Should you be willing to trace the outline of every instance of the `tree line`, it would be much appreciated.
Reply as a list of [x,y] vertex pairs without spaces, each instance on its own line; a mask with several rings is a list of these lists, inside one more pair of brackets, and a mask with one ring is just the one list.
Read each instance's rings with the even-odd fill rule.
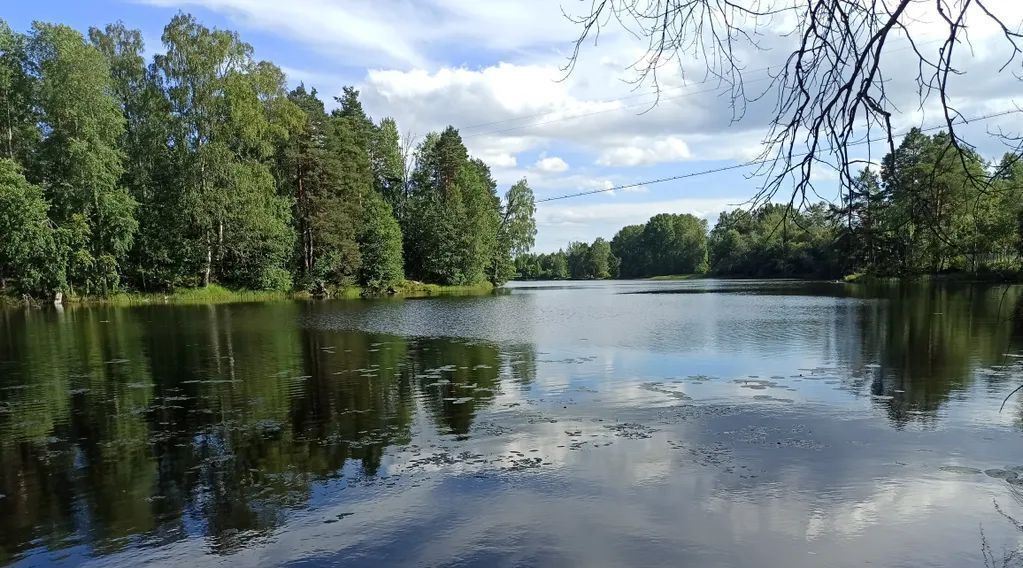
[[275,64],[254,59],[253,48],[232,31],[207,28],[190,15],[179,14],[162,31],[163,50],[147,61],[141,33],[119,23],[89,30],[88,37],[65,25],[35,23],[27,33],[18,33],[0,20],[0,248],[0,288],[9,293],[103,295],[119,290],[160,291],[218,283],[233,287],[280,290],[358,286],[382,291],[409,279],[448,285],[500,284],[514,275],[513,256],[531,248],[535,234],[533,193],[524,179],[500,196],[488,166],[470,156],[456,128],[426,135],[417,146],[389,117],[375,122],[365,113],[356,90],[346,86],[329,112],[316,90],[301,85],[289,91],[284,73]]
[[802,207],[791,204],[766,203],[751,209],[737,209],[721,213],[709,233],[706,222],[691,215],[655,215],[646,224],[623,227],[610,242],[608,254],[596,254],[600,261],[587,265],[589,249],[605,250],[603,238],[591,245],[572,243],[567,250],[549,254],[527,254],[516,258],[519,279],[604,278],[637,278],[661,275],[710,273],[717,276],[831,278],[857,273],[885,276],[909,276],[949,272],[1018,274],[1023,266],[1023,159],[1011,153],[990,164],[974,150],[958,144],[945,133],[928,135],[916,128],[907,134],[898,147],[883,157],[879,169],[865,167],[844,191],[839,203],[822,202]]

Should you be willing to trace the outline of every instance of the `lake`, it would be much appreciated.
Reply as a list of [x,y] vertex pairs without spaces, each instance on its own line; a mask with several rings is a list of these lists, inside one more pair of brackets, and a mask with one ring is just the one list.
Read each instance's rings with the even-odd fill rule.
[[1023,392],[1001,403],[1023,380],[1023,286],[924,283],[878,286],[817,282],[695,280],[682,282],[518,282],[491,296],[367,301],[304,301],[201,306],[69,307],[0,310],[0,565],[272,566],[984,566],[983,543],[997,562],[1023,542],[1023,534],[1006,515],[1023,520]]

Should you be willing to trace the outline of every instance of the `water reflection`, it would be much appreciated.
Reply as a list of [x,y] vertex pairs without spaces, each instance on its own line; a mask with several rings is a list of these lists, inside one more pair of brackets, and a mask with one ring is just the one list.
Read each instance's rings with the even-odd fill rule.
[[313,482],[350,475],[374,476],[387,446],[409,443],[416,405],[426,408],[440,433],[466,435],[478,409],[492,401],[502,379],[527,384],[535,372],[535,356],[530,348],[428,338],[410,339],[390,335],[301,329],[292,324],[308,306],[297,304],[197,307],[4,312],[0,405],[0,563],[33,548],[57,549],[85,544],[100,556],[129,546],[151,546],[194,536],[209,536],[213,552],[230,552],[279,525],[289,510],[309,504]]
[[898,426],[914,421],[933,424],[943,404],[951,398],[961,396],[979,379],[989,391],[1000,392],[1012,381],[1020,381],[1014,367],[1019,362],[1013,355],[1019,350],[1023,333],[1023,286],[939,284],[925,282],[920,283],[850,287],[851,292],[859,297],[878,300],[859,304],[859,342],[855,348],[857,354],[873,355],[876,362],[854,366],[853,371],[868,382],[869,391],[885,409],[891,421]]
[[[908,518],[940,515],[941,506],[927,500],[937,486],[960,505],[977,501],[973,486],[958,479],[908,479],[898,463],[923,476],[970,451],[978,469],[1023,463],[1019,449],[1004,449],[1005,419],[994,410],[1023,374],[1023,291],[1023,287],[935,284],[852,286],[838,284],[686,282],[542,287],[536,284],[500,297],[412,302],[280,303],[190,307],[84,308],[0,311],[0,564],[36,556],[38,562],[122,554],[201,540],[204,553],[241,555],[271,537],[280,539],[298,515],[347,500],[348,488],[420,471],[428,459],[476,473],[564,470],[549,474],[545,486],[491,486],[466,496],[453,469],[428,497],[442,502],[402,519],[427,531],[441,516],[472,515],[463,544],[491,537],[470,529],[486,516],[495,535],[504,531],[486,505],[496,501],[526,524],[542,509],[550,518],[528,529],[543,534],[572,533],[553,520],[587,517],[592,534],[572,536],[590,542],[616,521],[597,519],[603,509],[635,513],[628,535],[640,541],[644,530],[664,532],[655,550],[671,558],[673,514],[696,525],[707,511],[725,511],[704,545],[713,557],[736,560],[730,539],[777,546],[765,529],[811,540],[879,534]],[[848,518],[827,511],[880,509],[879,503],[923,502],[915,512]],[[368,559],[394,545],[393,538],[360,540]],[[1022,395],[1005,407],[1016,433],[1023,427]],[[501,560],[492,550],[467,555],[487,564]],[[550,543],[524,557],[538,559],[558,550]],[[835,420],[835,408],[852,413],[855,419]],[[742,520],[759,516],[766,524],[751,528]],[[453,511],[453,497],[475,505]],[[361,496],[382,504],[394,495]],[[623,490],[622,478],[646,490]],[[412,547],[403,559],[419,563]],[[642,520],[654,509],[661,521]],[[794,398],[823,406],[790,404]],[[944,429],[937,438],[920,433]]]

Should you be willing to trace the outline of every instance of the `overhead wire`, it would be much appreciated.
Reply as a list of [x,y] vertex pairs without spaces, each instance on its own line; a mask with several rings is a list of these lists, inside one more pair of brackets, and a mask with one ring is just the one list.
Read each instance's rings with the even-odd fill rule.
[[[551,196],[534,202],[538,204],[571,199],[599,193],[604,193],[648,185],[697,177],[746,168],[753,166],[760,166],[771,163],[774,159],[761,159],[704,170],[646,180],[603,188]],[[964,119],[957,124],[961,126],[976,122],[1022,113],[1021,108],[1013,108],[1013,110]],[[848,145],[855,146],[884,141],[888,138],[874,138],[851,143]],[[921,128],[920,132],[928,132],[944,128],[948,125],[944,123],[938,125]],[[793,158],[806,157],[810,152],[799,152],[799,154],[792,154]],[[827,148],[820,153],[825,154],[833,148]],[[904,136],[910,132],[906,131],[895,136]]]

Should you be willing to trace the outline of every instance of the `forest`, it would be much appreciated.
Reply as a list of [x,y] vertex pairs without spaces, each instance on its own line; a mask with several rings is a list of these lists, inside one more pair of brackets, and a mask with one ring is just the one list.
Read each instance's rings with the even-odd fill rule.
[[1023,162],[1017,154],[1007,154],[994,163],[988,163],[975,151],[957,144],[944,132],[928,135],[916,128],[905,136],[898,147],[881,159],[880,168],[863,168],[851,186],[843,188],[839,203],[823,202],[805,205],[769,203],[722,212],[708,234],[706,222],[688,214],[658,214],[644,224],[624,227],[609,242],[598,238],[593,244],[571,243],[566,250],[548,254],[522,254],[515,259],[520,279],[548,279],[639,278],[663,275],[702,274],[737,277],[837,278],[855,274],[898,277],[946,273],[987,274],[1018,277],[1023,253]]
[[190,15],[179,14],[163,29],[161,50],[148,61],[141,33],[119,23],[81,33],[65,25],[37,23],[21,34],[0,19],[0,292],[7,295],[87,297],[123,291],[161,291],[217,285],[258,290],[332,290],[357,286],[370,292],[391,290],[408,280],[445,285],[498,285],[515,275],[514,256],[531,248],[535,234],[533,194],[524,178],[501,195],[487,165],[470,156],[456,128],[427,134],[416,144],[390,117],[375,121],[364,111],[356,89],[348,87],[326,104],[315,89],[300,85],[290,90],[284,73],[275,64],[254,59],[253,48],[232,31],[207,28]]

